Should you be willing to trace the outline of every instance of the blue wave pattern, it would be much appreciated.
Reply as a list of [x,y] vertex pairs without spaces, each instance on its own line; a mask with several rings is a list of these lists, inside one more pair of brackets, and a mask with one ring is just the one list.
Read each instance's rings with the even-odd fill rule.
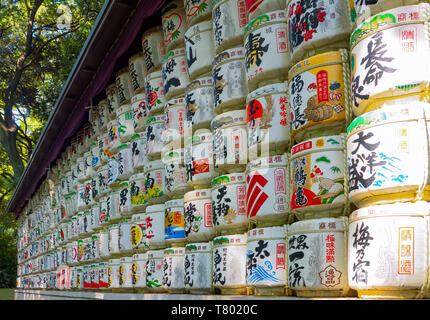
[[267,280],[275,282],[280,282],[280,279],[279,279],[274,276],[261,266],[259,265],[251,270],[251,274],[247,279],[249,283],[255,283]]

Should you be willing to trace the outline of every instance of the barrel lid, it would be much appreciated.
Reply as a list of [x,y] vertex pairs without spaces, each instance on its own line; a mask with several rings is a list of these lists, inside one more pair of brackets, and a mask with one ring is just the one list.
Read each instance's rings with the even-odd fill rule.
[[186,139],[184,143],[184,146],[188,146],[195,145],[202,143],[212,143],[212,134],[210,130],[206,129],[198,129],[194,134],[194,135]]
[[180,47],[182,48],[177,48],[169,51],[163,56],[162,61],[163,64],[167,62],[169,60],[176,57],[181,56],[185,56],[186,53],[185,48],[186,47]]
[[152,124],[153,123],[164,123],[165,119],[165,115],[163,114],[158,114],[160,115],[155,115],[151,117],[149,117],[146,121],[145,125],[147,126]]
[[283,153],[282,155],[278,155],[260,158],[259,158],[248,163],[247,166],[246,170],[247,172],[263,168],[272,167],[285,167],[289,164],[286,157]]
[[281,82],[283,83],[277,83],[266,85],[262,87],[256,89],[248,94],[246,99],[247,103],[252,100],[264,95],[281,93],[282,94],[286,94],[286,88],[285,83]]
[[149,72],[151,73],[147,74],[145,78],[146,82],[147,82],[155,78],[161,78],[162,76],[162,71],[160,70],[156,70],[158,71]]
[[177,97],[169,100],[165,103],[164,107],[164,111],[165,111],[171,108],[178,107],[185,107],[185,102],[186,104],[185,97],[183,96],[179,97]]
[[[353,48],[358,42],[380,30],[389,28],[396,25],[412,23],[422,23],[429,20],[429,16],[430,4],[426,3],[419,4],[406,6],[398,6],[395,8],[390,9],[371,16],[361,22],[350,35],[350,47]],[[403,17],[401,21],[396,17],[399,17]]]
[[137,173],[131,176],[130,175],[129,181],[131,181],[140,180],[145,178],[145,173],[141,172],[142,173]]
[[146,214],[154,212],[164,212],[165,210],[165,204],[158,204],[154,205],[151,205],[146,207]]
[[133,255],[133,259],[134,261],[138,261],[147,260],[148,256],[148,252],[144,252],[146,253],[137,253]]
[[143,52],[138,52],[136,53],[135,53],[132,55],[131,56],[129,59],[129,64],[133,61],[137,59],[144,59],[144,57]]
[[217,247],[227,245],[246,245],[247,241],[247,237],[246,234],[236,234],[234,235],[226,235],[215,237],[212,241],[214,247]]
[[209,77],[201,77],[197,79],[190,82],[186,87],[185,92],[188,93],[188,92],[201,87],[204,86],[212,86],[213,84],[213,78],[208,76]]
[[210,242],[201,242],[197,243],[191,243],[186,245],[185,248],[185,252],[187,253],[198,252],[202,252],[211,251],[212,247],[212,243]]
[[409,216],[425,216],[429,215],[430,211],[430,203],[425,201],[418,201],[416,202],[409,202],[401,203],[399,202],[391,204],[373,205],[356,210],[350,214],[349,219],[350,223],[357,220],[367,218],[378,217]]
[[164,256],[184,255],[185,251],[185,247],[176,247],[172,248],[168,248],[164,249]]
[[146,93],[144,92],[139,92],[141,93],[137,93],[133,95],[131,99],[131,103],[133,104],[137,102],[141,103],[142,100],[146,102]]
[[184,207],[184,199],[182,198],[178,199],[173,199],[165,202],[165,208],[178,207]]
[[229,49],[223,51],[217,55],[216,55],[214,59],[213,58],[212,67],[214,68],[221,63],[230,59],[244,59],[245,57],[245,49],[242,47],[238,47]]
[[291,154],[292,158],[295,158],[310,153],[314,152],[318,152],[332,150],[342,150],[343,148],[342,138],[341,135],[329,135],[331,136],[326,136],[313,138],[297,144],[293,146],[291,150]]
[[248,23],[245,27],[243,31],[244,38],[249,33],[262,26],[269,23],[287,23],[287,18],[285,10],[275,10],[277,11],[273,11],[265,13],[255,18]]
[[163,258],[164,254],[164,250],[162,249],[160,250],[151,250],[147,252],[148,254],[148,259],[156,259]]
[[316,232],[335,232],[333,231],[342,232],[347,230],[347,217],[342,217],[334,218],[328,217],[326,218],[314,219],[304,220],[298,221],[293,223],[288,226],[287,237],[291,235],[299,233]]
[[188,202],[192,200],[205,199],[211,199],[211,189],[207,188],[209,189],[201,189],[190,191],[184,194],[184,202]]
[[228,174],[217,177],[213,179],[212,178],[211,184],[212,188],[216,188],[221,186],[224,185],[232,183],[245,183],[245,174],[243,173],[230,173],[232,174]]
[[342,50],[332,51],[319,54],[315,55],[311,57],[300,61],[290,68],[288,75],[289,81],[294,77],[308,70],[319,67],[322,65],[338,63],[339,64],[343,62],[348,62],[342,58]]
[[149,162],[144,164],[144,171],[146,172],[152,170],[160,169],[164,169],[164,162],[161,160],[155,160],[153,161],[149,161]]
[[133,222],[138,221],[144,220],[146,216],[146,214],[144,213],[141,213],[137,214],[132,215],[132,217],[131,217]]
[[189,27],[185,33],[186,38],[190,38],[199,33],[202,32],[209,30],[212,30],[213,26],[213,24],[211,20],[207,20],[198,23]]
[[215,117],[211,122],[211,129],[213,133],[220,128],[230,125],[242,125],[246,124],[246,110],[232,110],[234,111],[229,111],[216,116]]
[[368,129],[378,125],[386,124],[395,122],[416,120],[421,119],[429,119],[430,117],[426,111],[429,105],[427,102],[415,101],[406,101],[397,103],[393,102],[393,104],[383,106],[379,109],[365,113],[353,120],[347,129],[347,135],[348,137],[353,134],[364,129]]
[[121,68],[116,74],[116,78],[118,78],[123,75],[127,75],[130,76],[129,72],[129,68],[127,67],[123,67],[125,68]]
[[285,239],[286,237],[286,228],[283,226],[275,226],[273,227],[257,228],[249,230],[247,234],[247,240],[248,242],[260,239],[277,238]]

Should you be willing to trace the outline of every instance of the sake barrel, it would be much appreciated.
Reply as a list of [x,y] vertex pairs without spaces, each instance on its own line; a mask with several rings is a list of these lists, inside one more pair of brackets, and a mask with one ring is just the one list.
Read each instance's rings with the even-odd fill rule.
[[430,39],[426,36],[428,28],[430,3],[422,3],[418,5],[403,6],[391,9],[369,17],[359,24],[351,35],[351,91],[354,114],[358,116],[364,113],[375,109],[387,99],[391,99],[399,97],[409,97],[416,101],[428,101],[429,91],[428,87],[430,66],[420,62],[428,61],[430,53],[428,49]]
[[164,250],[149,250],[148,253],[148,257],[146,267],[146,285],[149,293],[155,293],[166,292],[162,285],[163,277],[163,264]]
[[379,205],[373,205],[356,210],[349,216],[348,247],[348,280],[350,287],[357,290],[359,298],[383,298],[388,299],[409,298],[417,298],[428,297],[428,244],[429,226],[428,221],[429,206],[428,202],[419,201],[414,203],[398,203]]
[[185,193],[184,198],[184,212],[185,234],[186,240],[189,242],[203,242],[212,240],[215,235],[215,230],[213,226],[212,215],[212,202],[211,189],[198,189]]
[[118,257],[120,256],[119,239],[119,226],[116,222],[115,224],[111,224],[108,228],[109,232],[109,253],[111,258]]
[[109,247],[109,230],[106,226],[102,228],[99,233],[99,245],[100,255],[101,259],[105,259],[109,257],[110,256]]
[[131,210],[134,212],[138,212],[144,210],[148,203],[146,196],[145,178],[145,174],[143,173],[138,173],[131,176],[129,181],[130,185],[131,203]]
[[118,156],[117,154],[110,156],[107,166],[108,171],[107,178],[107,184],[110,189],[118,187],[118,186],[121,181],[118,177],[120,173],[119,168],[118,160]]
[[368,18],[370,15],[374,15],[383,11],[397,7],[408,5],[416,4],[425,1],[413,0],[400,0],[396,1],[380,0],[376,0],[368,3],[359,1],[360,0],[350,1],[350,18],[352,23],[358,23],[358,24],[362,22],[364,18]]
[[185,153],[184,158],[186,170],[186,177],[188,184],[192,185],[194,189],[200,189],[210,187],[212,179],[217,175],[214,168],[213,157],[213,152],[212,133],[206,129],[200,129],[196,131],[194,135],[184,141],[185,149]]
[[216,170],[220,172],[237,172],[244,171],[246,167],[248,155],[246,124],[246,110],[236,110],[223,113],[214,118],[211,123],[211,128],[213,139],[214,165]]
[[126,257],[121,257],[120,259],[119,274],[119,280],[120,288],[124,289],[128,289],[132,288],[132,285],[131,272],[133,260],[132,256],[128,256]]
[[105,149],[105,153],[109,154],[107,155],[109,156],[116,153],[117,151],[118,146],[121,145],[121,142],[119,134],[119,129],[117,120],[110,120],[108,124],[108,130],[107,134],[108,142],[108,150]]
[[246,5],[244,0],[212,0],[212,18],[215,49],[217,54],[226,49],[242,44],[242,33],[248,22],[246,11]]
[[118,179],[121,180],[126,180],[133,174],[132,157],[132,152],[131,143],[124,143],[119,146],[118,147],[118,152],[116,156],[117,161],[118,165]]
[[121,215],[119,206],[120,202],[120,191],[118,187],[114,187],[116,188],[111,189],[108,194],[106,198],[107,216],[108,214],[109,219],[109,223],[117,222],[117,221],[121,219]]
[[100,134],[106,132],[107,128],[107,124],[110,118],[109,114],[108,105],[108,100],[105,98],[100,101],[99,100],[97,112],[98,110],[97,116],[99,124],[100,132]]
[[196,24],[201,21],[211,19],[212,13],[212,5],[211,1],[207,0],[191,1],[193,0],[184,0],[184,8],[186,15],[186,23],[188,27],[192,26]]
[[81,156],[76,159],[77,172],[77,177],[78,182],[82,183],[89,177],[87,177],[85,168],[86,162],[86,156]]
[[348,47],[348,38],[351,32],[350,20],[347,13],[349,12],[349,1],[345,0],[335,1],[327,0],[302,3],[301,0],[286,0],[286,11],[288,12],[289,48],[293,63],[310,56],[328,50]]
[[247,250],[246,257],[247,261],[246,266],[247,285],[255,290],[255,295],[284,295],[287,282],[286,277],[286,226],[273,226],[275,227],[256,228],[248,231],[247,236]]
[[162,114],[149,117],[146,123],[145,134],[146,132],[146,153],[149,160],[159,160],[161,156],[161,151],[164,147],[163,134],[165,130],[165,114]]
[[148,110],[146,104],[146,96],[145,92],[141,92],[134,95],[131,100],[131,106],[133,114],[133,124],[134,132],[138,133],[139,132],[143,131],[144,128],[148,117]]
[[288,92],[290,101],[291,113],[291,138],[297,141],[301,141],[321,135],[326,135],[337,134],[344,132],[351,119],[352,113],[352,106],[350,88],[351,88],[348,61],[348,54],[346,50],[342,49],[341,50],[328,52],[313,56],[299,62],[290,69],[289,73]]
[[170,100],[166,102],[164,109],[165,119],[165,129],[162,140],[164,141],[165,146],[169,146],[169,149],[174,149],[181,148],[183,145],[185,124],[186,118],[186,110],[185,97],[181,96]]
[[178,198],[183,197],[183,194],[190,190],[191,190],[191,186],[187,184],[186,175],[186,170],[184,160],[184,149],[175,149],[175,150],[168,152],[163,153],[162,158],[165,168],[165,187],[166,195],[170,198]]
[[107,163],[109,150],[109,143],[108,132],[105,133],[97,138],[97,146],[99,150],[100,157],[102,165]]
[[145,177],[145,190],[147,199],[149,204],[153,204],[164,203],[168,198],[166,194],[165,181],[165,167],[163,161],[158,160],[148,162],[144,167]]
[[164,289],[169,293],[182,293],[185,291],[184,280],[184,267],[185,247],[175,247],[173,248],[168,248],[164,249],[163,262],[163,277],[162,284]]
[[281,10],[285,9],[285,1],[277,0],[248,0],[245,2],[246,6],[246,11],[248,16],[248,20],[250,21],[265,13],[273,11]]
[[190,82],[186,88],[185,103],[186,101],[186,127],[193,133],[197,130],[203,128],[209,129],[211,120],[215,117],[214,108],[214,94],[213,81],[211,77],[202,76],[202,77]]
[[131,271],[132,273],[131,279],[132,281],[132,285],[135,291],[140,292],[147,292],[146,279],[146,267],[148,255],[147,253],[139,253],[133,255],[133,262]]
[[185,246],[184,269],[184,285],[186,290],[192,294],[209,294],[213,293],[212,252],[212,241],[208,242],[200,242],[188,244]]
[[108,181],[108,165],[102,165],[104,166],[100,166],[97,170],[97,175],[96,177],[98,181],[97,180],[97,184],[99,189],[99,195],[102,196],[106,196],[109,191],[109,187],[107,183]]
[[165,212],[164,233],[164,237],[167,246],[172,247],[180,247],[185,245],[185,236],[184,213],[184,202],[183,198],[179,199],[170,200],[165,202]]
[[97,144],[98,139],[97,141],[93,141],[91,144],[90,154],[91,160],[90,165],[91,163],[91,174],[93,174],[98,171],[97,170],[102,164],[100,152],[100,150]]
[[147,29],[142,36],[142,49],[145,60],[145,76],[161,68],[161,61],[162,57],[166,54],[166,50],[163,35],[163,30],[161,25]]
[[246,213],[246,182],[244,173],[233,173],[214,178],[211,183],[212,207],[212,217],[214,226],[217,233],[234,233],[245,232],[248,226],[248,219]]
[[185,47],[183,46],[176,49],[168,51],[163,58],[162,63],[162,75],[164,91],[164,95],[166,100],[167,101],[177,96],[183,95],[186,87],[190,80],[187,72],[186,61]]
[[117,93],[120,106],[124,105],[125,104],[129,104],[132,96],[134,94],[132,86],[131,79],[128,66],[119,70],[116,75],[116,79]]
[[334,217],[346,214],[348,209],[347,202],[348,198],[345,194],[346,189],[345,142],[345,137],[341,135],[314,138],[293,146],[291,152],[291,184],[290,188],[291,213],[296,215],[299,220],[323,217]]
[[105,92],[107,101],[107,111],[109,119],[114,119],[116,115],[115,111],[119,108],[120,104],[118,96],[118,90],[115,82],[110,84],[106,87],[106,88]]
[[146,214],[146,239],[149,249],[152,250],[161,249],[166,247],[166,243],[164,237],[165,210],[165,206],[163,202],[163,204],[153,205],[147,207],[145,212]]
[[144,164],[148,162],[148,159],[146,154],[147,152],[146,130],[143,131],[135,134],[131,137],[130,141],[132,153],[132,163],[133,173],[137,173],[141,171],[143,171]]
[[131,84],[131,88],[134,95],[133,96],[145,90],[145,64],[146,62],[145,57],[141,51],[132,55],[128,61],[129,65],[129,71]]
[[98,231],[101,228],[100,223],[100,204],[101,203],[97,202],[93,204],[90,209],[90,222],[89,222],[92,232]]
[[285,155],[279,155],[257,159],[249,163],[248,162],[246,174],[246,200],[247,216],[249,220],[256,222],[258,226],[266,226],[283,225],[289,221],[289,173],[289,162]]
[[288,287],[294,291],[295,295],[305,297],[331,297],[352,295],[348,283],[347,267],[348,261],[347,250],[348,228],[347,224],[348,220],[347,216],[338,218],[326,218],[305,220],[296,222],[288,226],[287,236],[288,250],[288,258],[287,262],[288,274]]
[[242,109],[248,93],[245,64],[245,49],[242,47],[238,47],[234,48],[228,49],[216,55],[212,63],[212,73],[214,89],[214,111],[217,115],[228,110]]
[[98,264],[99,274],[99,289],[103,289],[104,290],[109,288],[109,263],[107,262],[101,262]]
[[168,2],[162,7],[161,12],[164,43],[166,47],[166,51],[169,51],[183,45],[184,38],[184,34],[186,30],[186,16],[184,8],[184,4],[182,0],[173,0]]
[[163,113],[164,109],[165,100],[164,91],[164,87],[162,75],[162,71],[158,70],[147,74],[146,79],[146,85],[145,89],[146,99],[146,107],[148,111],[148,115],[151,116],[158,114]]
[[132,212],[131,199],[130,185],[128,180],[126,181],[122,181],[119,185],[119,212],[121,217],[130,217]]
[[120,279],[119,269],[120,265],[120,259],[116,258],[117,259],[110,259],[109,262],[108,276],[109,280],[109,289],[116,289],[120,287],[119,281]]
[[284,153],[288,150],[290,141],[289,113],[290,107],[287,97],[285,85],[282,83],[274,83],[259,88],[249,93],[247,97],[247,109],[246,113],[247,117],[248,147],[249,159],[254,161],[258,156],[262,157]]
[[219,236],[213,239],[213,253],[212,257],[213,265],[213,286],[220,291],[221,294],[246,294],[246,266],[247,260],[246,256],[247,244],[246,234],[234,234],[232,235]]
[[288,71],[291,64],[288,48],[288,40],[287,19],[285,10],[278,10],[265,13],[257,17],[248,23],[244,30],[243,37],[245,52],[245,63],[249,92],[253,91],[263,83],[270,81],[282,82],[286,80]]
[[138,214],[134,214],[131,219],[132,223],[130,227],[131,237],[131,242],[134,253],[142,253],[149,248],[146,239],[146,221],[147,215],[143,213]]
[[427,130],[428,116],[425,112],[429,104],[422,102],[411,102],[388,106],[366,113],[354,120],[350,125],[347,132],[347,154],[348,176],[348,188],[351,201],[359,208],[373,204],[423,200],[429,200],[428,185],[428,154],[429,142],[427,136]]
[[118,135],[121,142],[124,143],[129,142],[130,139],[134,132],[133,111],[131,103],[127,103],[129,104],[124,104],[119,107],[116,111],[117,119],[118,124],[117,125]]
[[194,80],[199,76],[206,74],[212,71],[212,62],[215,55],[212,27],[212,21],[209,20],[200,22],[188,28],[184,35],[187,63],[187,69],[190,80]]

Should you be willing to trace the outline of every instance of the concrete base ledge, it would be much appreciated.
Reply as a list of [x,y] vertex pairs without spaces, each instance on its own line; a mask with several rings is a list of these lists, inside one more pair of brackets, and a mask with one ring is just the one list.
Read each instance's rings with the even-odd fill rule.
[[143,293],[123,293],[101,292],[75,291],[36,290],[31,290],[15,289],[15,300],[99,300],[189,300],[240,300],[244,301],[263,300],[356,300],[359,298],[351,298],[347,297],[341,298],[306,298],[287,296],[257,296],[235,295],[204,295],[182,294],[165,294],[161,293],[157,294]]

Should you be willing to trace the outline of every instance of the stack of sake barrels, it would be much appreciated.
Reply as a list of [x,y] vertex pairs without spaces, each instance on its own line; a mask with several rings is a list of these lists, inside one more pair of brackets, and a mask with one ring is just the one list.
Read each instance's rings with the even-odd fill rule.
[[321,1],[279,0],[175,0],[166,2],[161,11],[161,24],[142,31],[142,51],[130,56],[128,66],[119,69],[105,91],[106,97],[90,108],[89,121],[74,135],[20,215],[18,235],[18,288],[29,288],[161,293],[288,295],[312,297],[358,296],[363,297],[426,297],[428,290],[429,207],[428,203],[429,147],[426,111],[428,101],[430,4],[424,3],[397,7],[397,2],[381,0],[370,6],[351,5],[349,0]]
[[430,4],[426,1],[379,1],[367,7],[355,6],[351,16],[355,20],[351,37],[352,105],[355,118],[347,129],[347,151],[349,191],[350,200],[359,208],[350,215],[348,249],[349,253],[348,276],[350,286],[358,291],[358,297],[377,298],[417,298],[428,297],[429,239],[429,143],[427,115],[429,98],[430,63],[429,23]]
[[347,188],[346,157],[346,142],[345,133],[351,117],[349,50],[350,22],[348,16],[350,9],[349,1],[324,1],[303,3],[297,0],[288,0],[286,10],[288,14],[289,41],[292,65],[288,72],[287,87],[291,113],[290,132],[292,146],[290,167],[291,173],[290,194],[291,212],[297,221],[290,224],[287,231],[288,255],[288,286],[294,295],[309,297],[319,296],[324,297],[344,296],[353,294],[348,285],[347,270],[347,248],[348,216],[350,208]]

